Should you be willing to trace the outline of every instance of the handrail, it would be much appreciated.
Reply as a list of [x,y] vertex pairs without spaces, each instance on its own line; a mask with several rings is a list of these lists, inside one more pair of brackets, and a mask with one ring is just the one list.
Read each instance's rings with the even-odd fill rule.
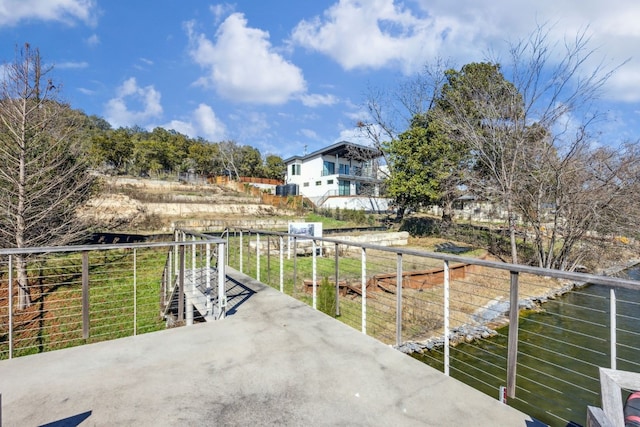
[[315,203],[317,207],[321,207],[326,201],[329,197],[338,195],[338,190],[328,190],[324,195],[320,197],[316,203]]
[[[16,248],[4,248],[0,249],[0,256],[9,255],[30,254],[53,253],[78,252],[87,251],[97,251],[119,249],[152,248],[153,247],[179,246],[189,246],[200,245],[204,241],[176,241],[174,242],[153,242],[131,243],[104,244],[94,245],[57,246]],[[207,236],[204,243],[224,243],[224,240]]]
[[524,273],[560,279],[570,280],[579,283],[586,283],[599,284],[611,287],[618,287],[636,290],[640,290],[640,285],[637,281],[607,276],[550,269],[546,268],[468,257],[444,253],[394,247],[381,246],[373,244],[361,243],[333,238],[321,237],[311,237],[307,235],[298,235],[266,230],[258,230],[246,228],[233,227],[232,229],[267,235],[295,237],[301,239],[313,240],[335,244],[361,247],[365,249],[371,249],[398,254],[425,257],[444,261],[462,263],[498,269],[518,273]]

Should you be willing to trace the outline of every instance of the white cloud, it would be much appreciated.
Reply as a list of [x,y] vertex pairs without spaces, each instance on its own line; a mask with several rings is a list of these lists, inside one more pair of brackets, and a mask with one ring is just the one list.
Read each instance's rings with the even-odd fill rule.
[[55,64],[55,68],[60,69],[81,69],[86,68],[90,65],[86,62],[61,62],[63,63],[59,63]]
[[393,0],[342,0],[325,11],[324,18],[316,17],[311,20],[303,20],[293,29],[292,38],[293,43],[328,55],[348,70],[356,68],[380,68],[395,62],[408,71],[416,67],[415,61],[421,61],[425,53],[432,53],[438,39],[438,29],[432,20],[421,18],[400,4],[396,5]]
[[220,23],[225,15],[229,14],[235,10],[235,6],[231,4],[226,3],[224,4],[218,4],[210,6],[210,11],[214,16],[216,24]]
[[0,26],[6,26],[14,25],[24,20],[57,21],[72,24],[77,21],[82,21],[90,25],[94,23],[97,6],[96,0],[4,0],[0,2]]
[[318,140],[320,139],[318,134],[314,131],[309,129],[301,129],[300,132],[305,138],[313,140]]
[[366,146],[371,145],[372,141],[363,133],[361,129],[357,128],[347,128],[341,130],[338,137],[333,142],[347,141]]
[[[122,127],[138,125],[143,126],[151,119],[161,116],[163,110],[160,102],[161,94],[151,85],[144,87],[139,87],[135,78],[131,77],[122,84],[116,91],[116,96],[107,102],[104,115],[107,120],[115,127]],[[137,109],[131,107],[127,104],[132,102],[137,105]]]
[[225,138],[226,130],[225,125],[219,120],[211,107],[205,104],[200,104],[194,112],[194,118],[198,126],[202,131],[202,135],[212,141],[219,141]]
[[[323,54],[331,58],[347,70],[393,68],[408,74],[417,71],[426,63],[440,57],[458,66],[475,61],[485,60],[491,51],[494,59],[507,60],[509,43],[524,39],[541,24],[550,27],[549,42],[561,48],[565,40],[570,40],[583,30],[590,36],[589,49],[597,49],[585,65],[587,69],[593,69],[602,62],[615,67],[628,59],[640,57],[640,27],[637,23],[640,13],[640,3],[636,0],[583,0],[578,8],[574,3],[554,0],[519,2],[516,7],[511,0],[494,0],[490,2],[479,2],[475,0],[417,0],[413,2],[403,2],[396,0],[340,0],[319,16],[302,21],[292,30],[291,43]],[[639,67],[635,60],[623,66],[612,78],[606,88],[606,97],[627,102],[640,101]]]
[[86,43],[90,46],[94,47],[100,44],[100,40],[98,35],[94,34],[92,35],[86,39]]
[[323,105],[326,106],[330,106],[336,104],[339,100],[333,95],[328,94],[324,95],[318,94],[305,94],[300,96],[300,99],[303,104],[308,107],[315,107]]
[[215,40],[211,41],[203,34],[195,34],[193,24],[187,25],[191,45],[190,54],[194,61],[206,70],[206,74],[197,81],[207,87],[213,87],[219,95],[231,101],[261,104],[282,104],[306,90],[306,84],[300,69],[277,53],[269,41],[269,34],[259,29],[249,28],[243,14],[235,13],[225,19],[216,32]]
[[81,87],[80,86],[77,90],[81,93],[85,95],[86,95],[90,96],[95,94],[96,92],[96,91],[89,89]]
[[179,120],[174,120],[162,126],[167,129],[172,129],[193,138],[202,137],[212,142],[218,142],[224,140],[226,136],[226,127],[223,122],[219,120],[212,108],[205,104],[201,104],[192,112],[189,121]]

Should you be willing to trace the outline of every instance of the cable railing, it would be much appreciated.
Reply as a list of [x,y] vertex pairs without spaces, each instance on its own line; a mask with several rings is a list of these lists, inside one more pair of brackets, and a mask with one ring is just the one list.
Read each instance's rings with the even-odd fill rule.
[[449,375],[457,378],[488,394],[507,401],[511,405],[550,425],[566,425],[571,421],[584,424],[587,405],[600,405],[599,367],[640,372],[640,282],[635,280],[538,268],[492,261],[477,253],[473,257],[399,247],[387,247],[343,241],[338,238],[323,238],[247,229],[229,229],[227,236],[229,265],[385,343],[393,345]]
[[[4,359],[155,331],[163,329],[169,324],[173,325],[194,323],[188,316],[194,306],[189,289],[185,292],[184,286],[195,282],[188,277],[197,272],[197,282],[215,289],[221,278],[206,270],[208,265],[217,263],[214,256],[224,253],[225,241],[217,238],[180,235],[185,239],[172,242],[91,245],[18,249],[0,249],[0,359]],[[211,298],[210,312],[198,312],[202,317],[214,312],[218,318],[223,317],[223,310],[215,307],[221,298]],[[216,270],[225,275],[225,262]],[[173,300],[175,310],[170,309]]]

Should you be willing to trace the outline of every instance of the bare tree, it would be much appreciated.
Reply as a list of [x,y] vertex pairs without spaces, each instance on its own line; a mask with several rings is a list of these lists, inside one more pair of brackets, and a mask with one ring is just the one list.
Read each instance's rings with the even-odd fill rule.
[[[0,83],[0,152],[4,161],[0,164],[0,199],[5,213],[0,220],[0,242],[2,246],[22,248],[66,244],[86,236],[88,225],[77,216],[77,211],[91,196],[95,178],[88,173],[87,155],[82,151],[82,145],[78,138],[78,115],[74,115],[68,106],[58,100],[58,89],[47,75],[51,69],[43,67],[39,51],[25,44],[24,48],[16,51],[15,61],[4,66],[4,74]],[[28,255],[15,256],[19,293],[18,309],[24,309],[31,304],[27,271]]]
[[[526,39],[510,46],[509,79],[504,79],[496,62],[482,64],[481,72],[468,68],[450,75],[440,119],[448,126],[449,132],[467,143],[475,157],[473,180],[468,183],[476,193],[506,208],[508,214],[512,262],[518,263],[516,219],[518,215],[523,222],[532,226],[538,263],[542,266],[566,269],[574,268],[579,258],[571,253],[584,235],[595,230],[609,208],[617,204],[611,197],[628,191],[621,188],[612,192],[612,185],[620,180],[624,162],[615,163],[602,149],[594,151],[591,130],[599,117],[599,112],[592,109],[593,102],[614,70],[606,70],[602,65],[586,70],[588,61],[596,52],[588,48],[589,39],[584,31],[570,41],[566,41],[560,53],[558,62],[554,61],[556,50],[549,40],[549,30],[541,25]],[[494,72],[485,73],[490,66]]]
[[408,129],[416,116],[424,114],[432,108],[439,94],[445,79],[444,71],[451,66],[448,61],[438,58],[431,63],[426,63],[420,72],[401,81],[395,88],[378,88],[370,87],[366,96],[366,107],[369,117],[369,121],[360,121],[356,124],[365,137],[370,141],[373,147],[385,154],[383,148],[384,142],[396,139],[398,135]]

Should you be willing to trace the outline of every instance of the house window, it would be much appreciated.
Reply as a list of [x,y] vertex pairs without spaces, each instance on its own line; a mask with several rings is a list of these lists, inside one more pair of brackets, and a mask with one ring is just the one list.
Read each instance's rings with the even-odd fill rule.
[[346,164],[340,164],[339,167],[339,174],[344,175],[349,175],[350,170],[350,166]]
[[335,174],[335,164],[334,162],[324,161],[323,164],[323,169],[322,176],[332,175]]
[[332,179],[328,180],[327,179],[327,184],[330,185],[334,183],[334,180]]
[[299,164],[292,164],[291,167],[291,175],[300,175],[301,173],[301,165]]
[[322,181],[316,181],[315,184],[316,186],[320,186],[322,185]]
[[309,187],[309,182],[304,182],[303,185],[303,187]]
[[349,196],[350,194],[350,181],[343,180],[339,180],[339,195],[342,196]]

